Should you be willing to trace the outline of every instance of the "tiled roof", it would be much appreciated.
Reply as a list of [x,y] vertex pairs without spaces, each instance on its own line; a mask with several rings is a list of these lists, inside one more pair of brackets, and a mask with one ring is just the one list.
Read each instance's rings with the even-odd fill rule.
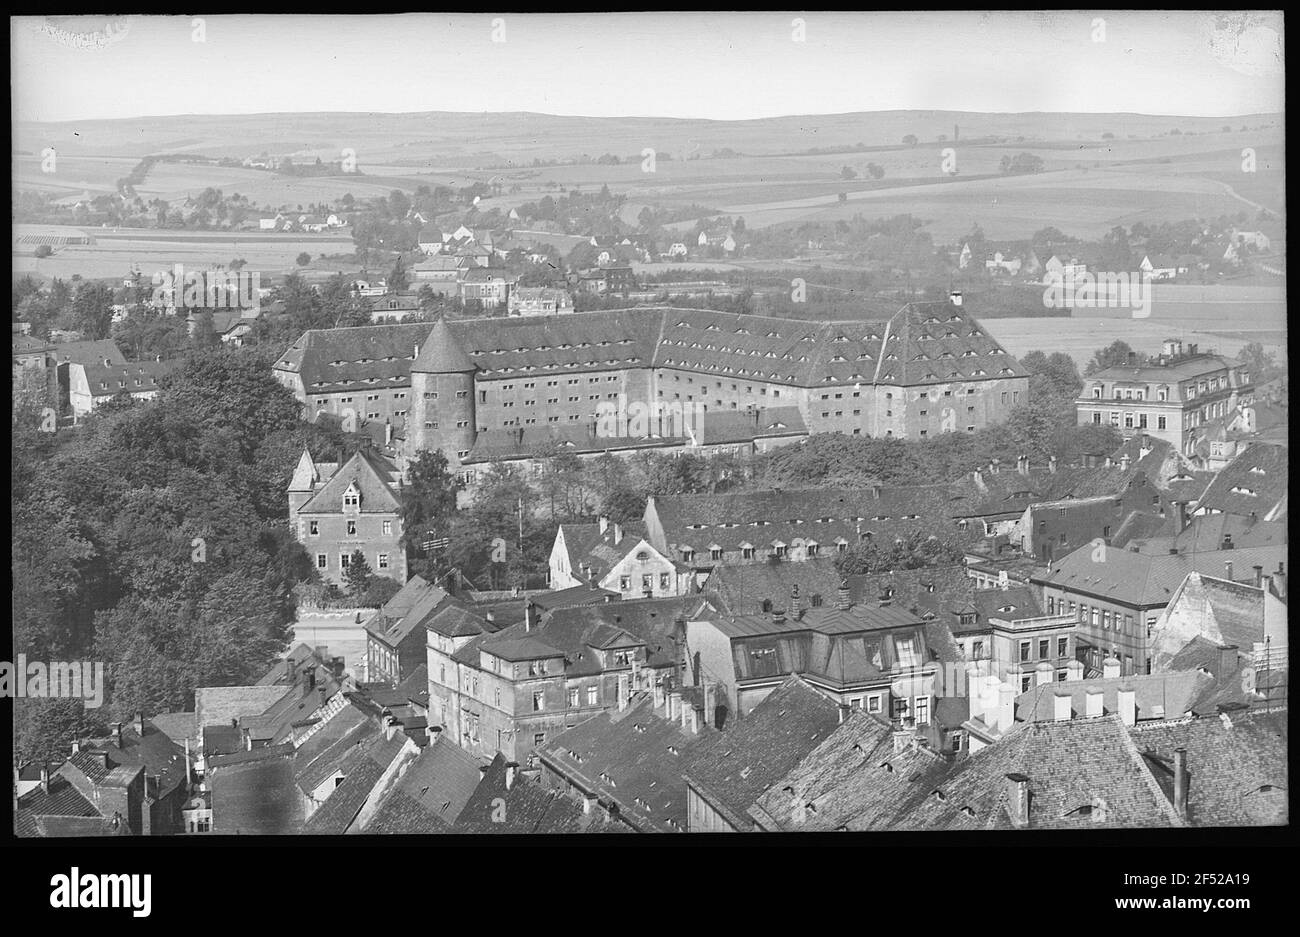
[[1255,442],[1218,473],[1199,500],[1197,508],[1248,516],[1253,514],[1262,519],[1274,519],[1268,515],[1284,500],[1288,486],[1288,456],[1287,447]]
[[294,777],[294,751],[292,745],[281,745],[212,759],[209,763],[206,779],[212,794],[213,828],[214,833],[278,835],[298,833],[302,825],[304,813],[303,801]]
[[1036,686],[1015,698],[1015,714],[1017,719],[1026,722],[1049,722],[1054,720],[1055,696],[1066,693],[1070,694],[1072,714],[1075,718],[1086,716],[1086,697],[1088,692],[1100,690],[1103,694],[1103,709],[1105,714],[1118,714],[1118,692],[1122,689],[1131,689],[1135,691],[1136,717],[1138,721],[1179,718],[1192,710],[1193,702],[1204,689],[1214,683],[1214,678],[1196,671],[1177,672],[1135,675],[1106,679],[1058,681]]
[[869,717],[854,713],[820,750],[814,751],[790,776],[777,782],[759,807],[782,828],[808,830],[938,829],[943,830],[1009,829],[1013,825],[1008,814],[1010,774],[1026,778],[1029,792],[1028,823],[1030,829],[1140,828],[1183,825],[1117,716],[1023,725],[997,743],[952,764],[918,749],[895,754],[882,725],[862,722]]
[[598,587],[594,588],[586,583],[565,589],[557,590],[535,596],[530,600],[540,608],[544,610],[583,605],[594,605],[609,602],[620,601],[622,597],[620,593]]
[[338,470],[334,473],[297,512],[305,516],[317,513],[337,514],[342,510],[344,493],[354,484],[360,493],[359,512],[364,513],[396,513],[401,509],[398,497],[390,481],[392,466],[377,456],[370,456],[360,449]]
[[745,716],[686,756],[680,769],[686,781],[736,828],[742,832],[750,826],[747,815],[748,808],[776,781],[792,769],[811,751],[825,740],[840,722],[839,706],[797,677],[790,677]]
[[424,749],[406,769],[364,829],[364,833],[402,833],[449,832],[480,781],[480,760],[448,740],[441,738]]
[[919,532],[927,534],[940,530],[956,530],[949,508],[950,496],[945,485],[907,487],[877,487],[873,489],[823,489],[771,490],[717,495],[684,495],[655,497],[647,508],[647,522],[654,514],[663,532],[663,547],[669,550],[673,559],[681,559],[683,549],[693,550],[697,562],[706,562],[715,545],[727,552],[738,552],[747,545],[754,548],[756,557],[763,558],[777,541],[789,546],[796,540],[815,541],[826,554],[835,550],[838,541],[856,545],[861,534],[871,533],[873,541],[880,542]]
[[805,386],[862,381],[892,384],[994,379],[1026,373],[968,314],[946,302],[908,304],[884,322],[821,323],[701,310],[655,307],[542,317],[470,319],[439,323],[455,341],[433,340],[427,324],[308,331],[281,356],[276,369],[299,374],[308,392],[321,393],[376,386],[408,386],[414,348],[420,343],[422,359],[416,368],[461,371],[471,362],[482,378],[508,375],[529,368],[547,370],[576,367],[588,370],[610,370],[631,367],[679,368],[714,374]]
[[1188,821],[1195,826],[1229,827],[1285,824],[1288,820],[1288,746],[1286,713],[1240,713],[1133,727],[1129,734],[1167,796],[1171,797],[1174,750],[1181,748],[1187,751],[1187,768],[1190,779],[1187,804]]
[[347,774],[326,800],[308,819],[301,830],[302,834],[317,835],[328,834],[337,835],[345,833],[350,827],[382,776],[401,751],[407,740],[400,732],[390,740],[381,735],[374,736],[366,742],[358,756],[349,760]]
[[396,647],[418,628],[424,626],[437,610],[443,607],[450,597],[443,589],[429,583],[419,576],[415,576],[405,584],[399,592],[365,623],[365,629],[389,646]]
[[608,711],[597,715],[558,735],[541,755],[544,764],[561,773],[588,794],[596,795],[603,804],[615,804],[620,818],[641,832],[681,832],[686,830],[687,794],[681,772],[683,762],[706,735],[695,735],[674,721],[659,717],[649,699],[642,699],[622,712]]
[[591,827],[593,818],[583,815],[581,808],[557,792],[546,788],[516,771],[515,783],[506,788],[507,759],[498,752],[454,823],[454,832],[483,834],[500,833],[528,834],[533,833],[561,834],[583,832]]
[[1031,581],[1103,597],[1135,607],[1155,607],[1167,604],[1175,590],[1190,571],[1217,573],[1223,569],[1226,562],[1233,562],[1236,570],[1247,570],[1257,564],[1269,570],[1286,557],[1286,545],[1268,547],[1183,554],[1148,555],[1121,549],[1108,549],[1095,558],[1092,546],[1084,546],[1051,565],[1049,569],[1034,575]]

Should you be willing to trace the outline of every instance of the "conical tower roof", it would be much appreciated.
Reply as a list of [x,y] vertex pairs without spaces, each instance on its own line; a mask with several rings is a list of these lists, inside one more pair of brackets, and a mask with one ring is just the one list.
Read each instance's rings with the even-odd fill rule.
[[434,325],[421,348],[418,356],[411,366],[411,371],[438,373],[451,373],[474,372],[475,366],[453,335],[444,317],[440,318]]

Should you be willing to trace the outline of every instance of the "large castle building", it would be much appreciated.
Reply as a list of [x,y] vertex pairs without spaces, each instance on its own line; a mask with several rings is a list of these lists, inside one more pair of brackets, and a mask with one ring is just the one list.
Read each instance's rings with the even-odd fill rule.
[[[305,332],[279,359],[274,372],[305,404],[311,419],[322,412],[391,424],[405,460],[424,450],[442,450],[454,471],[470,474],[486,462],[520,457],[549,440],[585,455],[653,446],[706,448],[728,436],[760,450],[816,432],[920,438],[996,425],[1028,397],[1028,374],[962,307],[946,302],[910,303],[884,321],[818,322],[691,309],[648,307],[547,317],[470,319]],[[701,418],[682,432],[654,423],[638,434],[601,432],[600,417],[614,407],[639,407],[692,412]],[[741,416],[751,431],[736,432]]]

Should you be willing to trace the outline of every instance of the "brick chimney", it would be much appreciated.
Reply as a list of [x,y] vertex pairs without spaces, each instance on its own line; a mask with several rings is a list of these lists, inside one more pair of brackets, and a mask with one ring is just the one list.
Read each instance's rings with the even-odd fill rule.
[[800,597],[798,584],[793,584],[791,589],[790,608],[790,613],[792,618],[797,621],[801,621],[803,614],[802,603]]
[[1255,588],[1263,588],[1263,569],[1262,565],[1253,565],[1254,577],[1254,584]]
[[1028,828],[1030,824],[1030,802],[1029,777],[1020,774],[1013,773],[1006,775],[1006,806],[1008,815],[1013,826],[1018,829]]
[[1187,767],[1187,753],[1185,748],[1179,748],[1174,751],[1174,808],[1180,818],[1186,819],[1189,782]]
[[537,607],[534,602],[528,601],[525,606],[525,614],[524,623],[526,632],[530,632],[536,627],[537,621]]
[[851,605],[850,591],[847,583],[847,579],[842,579],[839,587],[837,591],[837,601],[836,605],[837,609],[844,611],[849,609]]
[[1120,660],[1114,657],[1106,657],[1103,662],[1103,679],[1112,679],[1121,676],[1121,664]]

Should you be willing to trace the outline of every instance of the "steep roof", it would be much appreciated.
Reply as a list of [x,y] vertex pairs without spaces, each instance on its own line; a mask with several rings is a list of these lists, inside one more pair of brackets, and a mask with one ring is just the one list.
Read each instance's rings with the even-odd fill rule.
[[[308,331],[282,355],[275,369],[299,375],[310,393],[409,385],[410,370],[460,372],[477,369],[479,378],[505,377],[526,368],[545,370],[579,367],[590,370],[660,367],[684,368],[718,375],[809,386],[858,381],[892,384],[992,379],[1027,373],[961,308],[943,303],[909,303],[885,322],[817,322],[669,307],[645,307],[554,316],[443,320],[433,326],[417,324]],[[415,345],[420,344],[421,360],[411,363]]]
[[398,732],[391,740],[380,734],[368,739],[356,757],[349,761],[347,774],[326,800],[308,819],[301,830],[302,834],[319,835],[337,835],[345,833],[353,823],[378,782],[406,744],[406,738]]
[[1284,520],[1285,516],[1276,519],[1270,513],[1284,501],[1288,487],[1288,455],[1286,446],[1255,442],[1222,469],[1205,490],[1197,504],[1197,508],[1247,516],[1254,515],[1262,519]]
[[1133,675],[1125,677],[1076,681],[1051,682],[1034,687],[1015,698],[1015,714],[1017,719],[1027,722],[1049,722],[1055,719],[1055,696],[1070,694],[1073,717],[1086,715],[1086,697],[1088,692],[1100,690],[1103,694],[1103,709],[1106,714],[1118,713],[1118,692],[1122,689],[1134,689],[1137,721],[1178,718],[1192,710],[1192,704],[1205,687],[1214,683],[1214,678],[1196,671]]
[[681,775],[682,762],[705,736],[695,735],[674,721],[658,717],[650,700],[644,698],[622,712],[608,711],[597,715],[558,735],[541,754],[543,762],[576,783],[586,793],[596,795],[603,804],[616,804],[619,817],[642,832],[681,832],[686,830],[687,804],[686,786]]
[[743,831],[751,825],[747,815],[748,808],[776,781],[792,769],[814,748],[826,739],[840,722],[839,706],[796,676],[791,676],[748,714],[686,756],[680,770],[687,784],[696,790],[738,830]]
[[400,510],[400,502],[388,479],[387,465],[381,468],[378,460],[366,455],[363,450],[359,450],[333,474],[299,510],[300,514],[326,513],[335,514],[341,512],[344,493],[354,484],[361,495],[359,509],[361,513],[395,513]]
[[758,806],[766,823],[782,829],[823,830],[937,829],[942,830],[1012,829],[1008,811],[1010,775],[1026,779],[1029,793],[1028,818],[1030,829],[1144,828],[1184,825],[1156,781],[1118,716],[1023,725],[996,743],[964,759],[949,763],[920,747],[895,752],[882,722],[856,712],[786,777],[777,781]]
[[480,766],[483,761],[446,739],[440,739],[423,749],[380,803],[376,812],[363,831],[367,834],[449,832],[480,781]]
[[1188,821],[1196,826],[1248,826],[1285,824],[1288,820],[1288,746],[1286,713],[1242,713],[1139,726],[1129,729],[1132,739],[1167,796],[1172,797],[1174,750],[1186,749],[1189,783],[1187,807]]
[[420,348],[419,357],[411,364],[410,371],[437,373],[458,373],[474,371],[475,367],[452,331],[445,318],[440,318],[429,331]]
[[592,818],[583,815],[581,808],[556,791],[548,789],[523,775],[517,770],[513,784],[507,787],[507,759],[499,752],[492,761],[462,810],[454,825],[454,833],[513,833],[517,834],[540,833],[558,834],[584,832],[592,826]]

